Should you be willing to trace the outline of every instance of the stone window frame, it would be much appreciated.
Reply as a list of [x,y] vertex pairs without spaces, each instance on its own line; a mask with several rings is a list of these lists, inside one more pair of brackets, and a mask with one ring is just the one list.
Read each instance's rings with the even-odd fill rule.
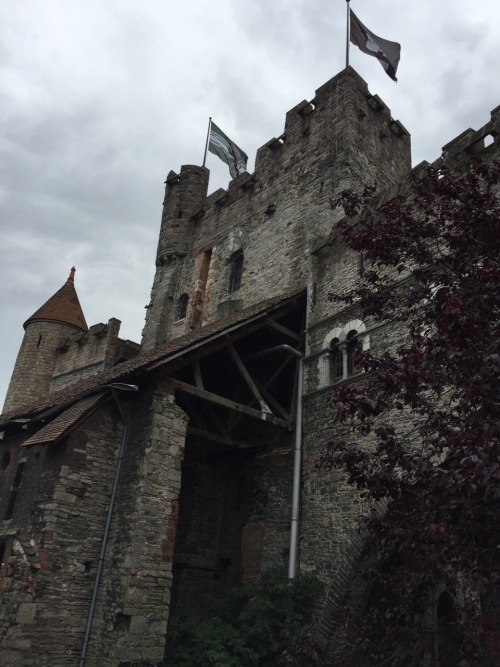
[[233,253],[229,259],[228,293],[231,294],[238,291],[241,287],[242,281],[242,276],[244,268],[244,253],[242,249],[239,249]]
[[[336,327],[328,332],[323,341],[322,348],[323,351],[318,361],[319,388],[339,383],[357,375],[360,371],[353,372],[353,367],[352,356],[350,356],[349,343],[350,340],[355,340],[361,342],[361,351],[363,352],[370,349],[370,336],[366,332],[366,325],[358,319],[348,321],[345,325]],[[336,362],[333,357],[339,350],[343,356],[343,371],[341,379],[335,375],[332,367]],[[332,343],[335,343],[335,349],[332,349]],[[355,331],[355,336],[351,335]]]
[[178,300],[177,300],[175,316],[175,321],[180,321],[185,319],[187,315],[188,306],[189,302],[189,295],[185,292],[179,296]]

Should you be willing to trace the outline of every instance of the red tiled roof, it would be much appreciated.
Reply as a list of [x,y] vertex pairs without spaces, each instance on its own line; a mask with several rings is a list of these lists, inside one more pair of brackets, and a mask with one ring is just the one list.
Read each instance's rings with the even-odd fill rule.
[[74,286],[74,278],[75,268],[73,267],[66,283],[43,305],[29,318],[26,321],[23,326],[26,330],[27,325],[33,321],[40,320],[47,320],[61,322],[72,326],[83,331],[87,331],[88,327]]
[[10,419],[35,416],[53,407],[73,400],[85,393],[114,382],[128,381],[162,361],[167,362],[171,356],[180,351],[191,347],[213,337],[218,336],[235,326],[243,326],[247,321],[255,319],[281,307],[306,293],[305,287],[301,287],[246,308],[237,313],[209,324],[200,329],[196,329],[165,344],[149,352],[141,353],[129,361],[124,362],[105,372],[51,394],[44,400],[36,404],[27,405],[17,409],[16,414],[2,415]]
[[37,444],[41,444],[58,441],[94,408],[102,397],[103,393],[101,393],[88,397],[71,406],[47,425],[41,429],[35,434],[24,441],[23,446],[31,446]]

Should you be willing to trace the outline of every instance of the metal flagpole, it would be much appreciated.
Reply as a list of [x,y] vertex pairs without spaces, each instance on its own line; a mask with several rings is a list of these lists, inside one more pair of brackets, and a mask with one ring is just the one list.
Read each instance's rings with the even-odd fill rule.
[[346,39],[346,69],[349,65],[349,54],[350,32],[350,0],[346,0],[347,12],[347,16]]
[[207,153],[209,141],[210,132],[211,124],[211,117],[209,117],[209,122],[208,126],[206,142],[204,155],[203,162],[202,166],[205,167],[205,165]]

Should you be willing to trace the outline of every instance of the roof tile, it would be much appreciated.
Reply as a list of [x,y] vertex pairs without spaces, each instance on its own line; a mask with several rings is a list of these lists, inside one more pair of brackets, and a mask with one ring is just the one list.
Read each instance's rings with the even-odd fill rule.
[[96,406],[98,402],[102,397],[104,393],[100,393],[86,398],[73,405],[36,433],[23,442],[23,446],[31,446],[37,444],[43,444],[56,441],[60,439]]
[[75,270],[74,266],[66,283],[24,323],[24,329],[30,323],[37,320],[47,320],[61,322],[75,327],[83,331],[87,331],[88,327],[74,286],[74,274]]

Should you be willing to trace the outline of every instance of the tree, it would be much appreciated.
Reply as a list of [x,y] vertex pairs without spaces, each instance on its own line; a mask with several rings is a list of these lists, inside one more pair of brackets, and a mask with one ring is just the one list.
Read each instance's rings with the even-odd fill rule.
[[500,614],[500,443],[498,381],[500,368],[499,319],[500,163],[473,162],[459,174],[426,166],[409,180],[398,197],[384,203],[369,186],[360,194],[346,189],[331,205],[343,207],[346,217],[337,225],[346,245],[364,256],[365,270],[358,286],[349,294],[330,294],[329,299],[358,305],[365,319],[392,322],[406,333],[394,353],[362,352],[360,360],[365,372],[360,382],[335,389],[333,400],[336,420],[344,424],[350,436],[343,441],[329,442],[317,465],[323,469],[340,468],[347,472],[348,480],[373,506],[388,507],[386,512],[374,512],[368,519],[368,550],[377,566],[365,573],[373,578],[376,601],[361,622],[357,618],[351,629],[373,665],[419,665],[427,648],[423,631],[429,600],[439,585],[456,605],[459,633],[457,662],[448,664],[490,665],[485,639]]

